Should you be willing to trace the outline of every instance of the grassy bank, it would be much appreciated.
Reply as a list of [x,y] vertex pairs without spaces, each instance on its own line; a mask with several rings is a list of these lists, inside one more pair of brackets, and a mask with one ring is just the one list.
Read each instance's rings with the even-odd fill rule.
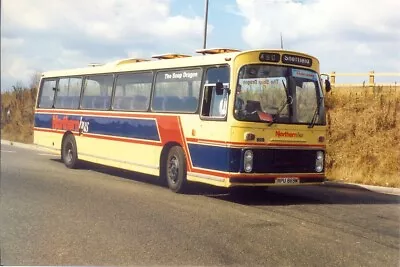
[[390,88],[337,88],[327,95],[326,103],[328,110],[328,130],[327,163],[328,177],[351,182],[385,186],[400,187],[400,89]]
[[[400,187],[400,88],[376,88],[372,89],[360,88],[336,88],[326,96],[328,127],[327,162],[327,172],[328,178],[350,182],[396,187]],[[14,88],[13,92],[2,93],[1,106],[1,129],[2,139],[29,143],[33,141],[32,129],[33,123],[33,109],[36,93],[35,89]],[[7,115],[9,109],[12,111]]]

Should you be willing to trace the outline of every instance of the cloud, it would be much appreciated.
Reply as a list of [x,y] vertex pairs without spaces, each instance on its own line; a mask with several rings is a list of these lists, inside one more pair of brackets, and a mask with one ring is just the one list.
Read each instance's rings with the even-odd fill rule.
[[18,50],[24,47],[25,43],[25,40],[21,38],[5,38],[7,37],[1,39],[1,55],[2,53],[1,62],[1,68],[2,82],[5,77],[8,77],[16,81],[21,81],[20,75],[27,75],[28,78],[31,74],[29,69],[28,62],[24,58],[24,57],[18,54]]
[[365,55],[367,56],[372,54],[372,51],[367,44],[363,43],[361,43],[357,45],[354,50],[355,53],[361,55]]
[[13,84],[17,80],[28,81],[30,77],[22,77],[29,71],[70,68],[84,66],[92,62],[107,62],[133,55],[139,54],[143,57],[149,57],[152,53],[175,52],[181,52],[186,53],[198,47],[202,40],[203,18],[197,16],[171,15],[171,2],[167,0],[148,0],[144,1],[136,0],[51,0],[4,0],[2,8],[2,90]]
[[[2,4],[1,29],[1,59],[2,73],[1,86],[2,90],[9,88],[19,80],[28,85],[33,72],[86,66],[90,63],[104,63],[127,57],[147,58],[154,54],[170,52],[192,53],[203,44],[203,6],[199,4],[200,10],[196,10],[191,6],[196,4],[183,0],[59,0],[3,0]],[[214,8],[222,4],[226,9],[215,17],[212,9],[209,16],[218,28],[208,25],[209,42],[233,47],[250,48],[280,48],[280,33],[284,34],[284,48],[302,51],[316,56],[320,59],[322,72],[367,72],[371,70],[378,72],[400,72],[400,17],[397,12],[400,8],[400,1],[388,0],[375,1],[345,0],[236,0],[236,5],[227,1],[213,1]],[[244,44],[234,33],[240,31]]]
[[307,52],[320,58],[322,70],[329,71],[342,71],[366,72],[372,70],[377,72],[392,71],[400,71],[400,17],[397,12],[400,8],[400,1],[387,0],[375,1],[347,0],[279,1],[269,0],[236,0],[239,12],[245,18],[246,22],[242,29],[242,37],[248,46],[252,48],[266,47],[271,48],[280,48],[280,33],[283,34],[285,48]]

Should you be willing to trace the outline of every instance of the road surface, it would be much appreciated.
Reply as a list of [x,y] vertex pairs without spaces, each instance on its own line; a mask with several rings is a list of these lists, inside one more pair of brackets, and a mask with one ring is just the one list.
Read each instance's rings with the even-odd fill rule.
[[378,194],[367,190],[316,186],[289,188],[270,188],[263,192],[231,194],[225,189],[202,186],[186,195],[175,194],[153,182],[155,178],[110,168],[89,164],[78,170],[69,170],[59,161],[59,157],[42,151],[25,149],[7,145],[1,145],[1,204],[0,208],[1,265],[182,265],[313,266],[400,266],[400,243],[400,196]]

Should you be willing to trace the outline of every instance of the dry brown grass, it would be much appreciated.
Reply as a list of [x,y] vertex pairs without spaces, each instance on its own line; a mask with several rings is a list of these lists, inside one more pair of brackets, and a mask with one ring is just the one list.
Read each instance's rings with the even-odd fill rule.
[[[349,182],[396,187],[400,187],[400,88],[376,88],[372,89],[362,88],[334,88],[326,97],[328,128],[327,165],[327,173],[329,178]],[[22,89],[11,92],[2,93],[1,106],[1,133],[3,139],[28,143],[32,143],[33,109],[37,90]],[[6,113],[8,107],[11,107],[11,116],[7,122]]]
[[400,88],[380,88],[334,88],[326,97],[328,124],[327,169],[328,177],[332,179],[358,183],[396,187],[400,187]]

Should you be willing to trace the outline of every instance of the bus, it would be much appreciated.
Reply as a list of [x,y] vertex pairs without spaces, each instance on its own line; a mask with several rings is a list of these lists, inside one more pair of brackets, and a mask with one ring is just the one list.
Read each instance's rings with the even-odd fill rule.
[[76,69],[46,72],[42,74],[34,115],[34,144],[58,151],[64,164],[69,168],[76,168],[81,160],[151,175],[175,192],[184,192],[188,184],[194,182],[223,187],[258,187],[318,184],[325,181],[326,119],[323,94],[331,88],[328,80],[323,88],[318,59],[310,55],[293,51],[264,49],[242,51],[227,48],[197,49],[198,55],[172,54],[155,55],[150,59],[128,58],[105,64]]

